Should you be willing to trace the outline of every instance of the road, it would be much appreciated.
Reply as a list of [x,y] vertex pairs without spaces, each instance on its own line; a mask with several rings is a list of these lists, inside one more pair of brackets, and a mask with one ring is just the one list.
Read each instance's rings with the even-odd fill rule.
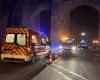
[[36,62],[38,63],[32,64],[21,63],[9,62],[0,62],[0,80],[30,80],[31,79],[44,69],[46,66],[46,61],[44,59],[41,61]]
[[100,80],[100,52],[94,51],[83,50],[79,51],[75,52],[77,53],[72,54],[69,52],[64,52],[62,53],[62,57],[61,57],[56,60],[50,65],[43,70],[42,72],[32,79],[30,80]]

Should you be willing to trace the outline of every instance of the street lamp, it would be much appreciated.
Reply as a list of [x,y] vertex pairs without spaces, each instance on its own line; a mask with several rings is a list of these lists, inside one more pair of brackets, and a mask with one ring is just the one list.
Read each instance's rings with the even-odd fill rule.
[[66,36],[62,36],[64,37],[61,37],[61,42],[65,43],[68,39]]
[[84,36],[87,34],[83,32],[82,31],[81,35]]
[[81,34],[83,40],[85,38],[83,37],[87,34],[83,32]]
[[83,32],[81,34],[82,38],[81,42],[82,42],[83,45],[85,35],[87,34]]

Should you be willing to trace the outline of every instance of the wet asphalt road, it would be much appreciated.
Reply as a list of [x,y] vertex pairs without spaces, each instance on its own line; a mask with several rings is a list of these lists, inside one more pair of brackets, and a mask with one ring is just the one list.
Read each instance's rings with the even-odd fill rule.
[[22,63],[8,62],[0,62],[0,80],[30,80],[31,79],[44,69],[47,65],[45,61],[44,60],[42,61],[38,61],[37,63],[31,64]]
[[77,51],[76,53],[72,54],[69,52],[63,52],[61,57],[54,61],[52,64],[48,66],[34,78],[30,80],[100,80],[100,52],[96,51],[80,50],[82,51]]

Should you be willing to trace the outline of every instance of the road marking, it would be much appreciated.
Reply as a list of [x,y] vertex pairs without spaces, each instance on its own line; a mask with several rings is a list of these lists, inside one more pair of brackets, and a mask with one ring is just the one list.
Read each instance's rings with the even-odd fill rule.
[[88,79],[76,73],[66,69],[54,63],[51,65],[54,65],[62,69],[67,72],[71,73],[72,74],[85,80],[89,80]]
[[66,76],[66,75],[54,68],[53,68],[50,66],[52,69],[61,75],[62,75],[65,80],[72,80],[72,79]]

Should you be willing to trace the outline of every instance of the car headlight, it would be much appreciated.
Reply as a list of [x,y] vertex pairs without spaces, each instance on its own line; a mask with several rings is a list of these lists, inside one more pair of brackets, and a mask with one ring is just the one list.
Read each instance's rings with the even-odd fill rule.
[[73,51],[77,49],[76,48],[74,45],[72,48]]
[[59,49],[62,49],[64,47],[60,46],[59,45]]

